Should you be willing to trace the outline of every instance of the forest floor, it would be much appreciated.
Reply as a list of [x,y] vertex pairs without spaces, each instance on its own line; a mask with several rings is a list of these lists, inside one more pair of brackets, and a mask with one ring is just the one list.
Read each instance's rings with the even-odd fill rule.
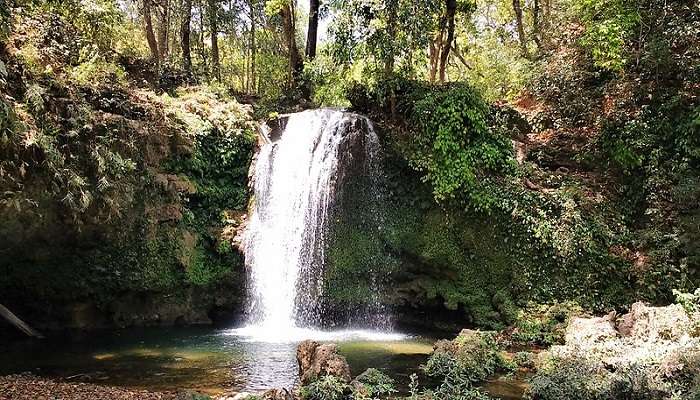
[[122,400],[188,400],[198,398],[190,393],[156,392],[119,388],[83,383],[59,381],[22,374],[22,375],[0,376],[0,400]]

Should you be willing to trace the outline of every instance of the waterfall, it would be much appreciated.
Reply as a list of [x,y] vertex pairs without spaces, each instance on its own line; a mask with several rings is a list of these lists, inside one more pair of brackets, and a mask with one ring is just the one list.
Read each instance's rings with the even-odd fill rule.
[[286,124],[279,135],[273,133],[260,150],[254,166],[254,203],[245,238],[245,257],[249,275],[250,308],[249,324],[265,332],[282,332],[319,325],[321,312],[322,280],[330,218],[344,180],[357,166],[376,161],[379,150],[379,143],[370,121],[360,115],[329,109],[320,109],[293,114],[287,117]]

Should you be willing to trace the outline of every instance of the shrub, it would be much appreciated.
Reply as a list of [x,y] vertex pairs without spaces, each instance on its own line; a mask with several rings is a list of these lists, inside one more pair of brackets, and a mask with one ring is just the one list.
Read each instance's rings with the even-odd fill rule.
[[446,341],[438,342],[436,349],[422,369],[427,376],[440,381],[434,392],[436,398],[452,399],[456,398],[475,399],[488,398],[479,391],[473,388],[476,383],[484,381],[487,377],[498,371],[510,371],[516,367],[502,356],[500,345],[496,342],[495,333],[489,332],[466,331],[462,333],[454,340],[450,342]]
[[454,84],[447,87],[441,87],[431,90],[417,91],[415,95],[422,94],[420,98],[408,100],[414,102],[407,106],[407,113],[416,135],[412,139],[409,145],[409,163],[417,170],[424,174],[424,179],[432,185],[435,198],[439,200],[453,199],[457,198],[465,202],[467,207],[479,210],[487,210],[493,207],[497,196],[490,184],[490,177],[513,173],[515,169],[511,145],[509,138],[493,131],[487,125],[489,110],[486,104],[477,92],[466,84]]
[[532,353],[523,351],[516,353],[513,360],[515,364],[519,367],[531,369],[535,366],[535,361]]
[[395,380],[378,370],[373,368],[370,368],[358,376],[355,380],[358,384],[353,387],[353,396],[355,400],[364,399],[372,399],[390,395],[396,393],[395,384]]
[[562,303],[551,305],[535,305],[531,304],[519,313],[515,323],[515,329],[512,335],[513,341],[526,345],[534,345],[549,346],[563,343],[566,328],[571,317],[582,312],[581,307],[574,303]]
[[666,376],[651,364],[640,365],[634,364],[623,367],[606,369],[600,361],[575,357],[571,358],[553,360],[550,366],[536,375],[531,381],[527,394],[527,398],[541,400],[577,399],[582,400],[619,399],[649,400],[672,399],[683,399],[692,400],[687,378],[681,377]]
[[314,382],[301,388],[300,391],[302,398],[306,400],[349,400],[351,391],[350,386],[335,376],[327,375]]
[[694,293],[684,293],[678,290],[674,290],[674,294],[676,297],[676,302],[682,305],[689,314],[700,313],[700,288],[697,288]]
[[98,57],[92,59],[82,63],[72,69],[70,74],[72,79],[78,84],[83,85],[98,85],[107,83],[114,84],[122,84],[126,82],[126,73],[122,67],[114,63],[106,61]]

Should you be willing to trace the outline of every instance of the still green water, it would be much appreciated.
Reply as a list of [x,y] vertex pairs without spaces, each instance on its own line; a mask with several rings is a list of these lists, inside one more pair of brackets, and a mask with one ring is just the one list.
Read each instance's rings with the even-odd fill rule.
[[[297,379],[296,342],[283,343],[257,342],[232,334],[226,330],[215,330],[208,328],[188,328],[166,329],[152,329],[94,332],[87,336],[70,336],[39,341],[16,342],[11,345],[0,345],[0,374],[31,372],[39,376],[58,377],[71,380],[154,390],[174,390],[191,389],[213,394],[238,391],[253,391],[276,387],[292,387]],[[370,367],[381,369],[393,376],[402,387],[408,383],[410,374],[418,370],[418,365],[426,359],[432,348],[433,339],[420,336],[407,336],[399,340],[378,340],[348,339],[338,343],[340,351],[347,358],[353,373],[358,374]]]
[[[279,342],[254,340],[233,330],[217,330],[210,328],[159,328],[93,332],[89,334],[57,337],[39,341],[31,340],[0,344],[0,375],[29,372],[39,376],[56,377],[68,380],[159,391],[194,390],[213,395],[245,391],[253,392],[278,387],[292,388],[297,382],[296,348],[299,341]],[[419,367],[429,356],[435,339],[427,335],[397,335],[391,338],[365,331],[360,334],[342,332],[338,334],[322,335],[320,341],[335,342],[350,364],[354,376],[371,367],[380,369],[394,378],[401,393],[406,393],[411,374],[420,372]],[[524,388],[522,376],[504,378],[492,378],[483,388],[497,398],[510,400],[522,398]]]

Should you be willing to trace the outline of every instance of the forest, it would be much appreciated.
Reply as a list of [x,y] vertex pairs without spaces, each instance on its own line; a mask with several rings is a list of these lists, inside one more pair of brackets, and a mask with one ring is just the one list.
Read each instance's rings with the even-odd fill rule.
[[30,399],[323,400],[409,399],[414,400],[700,400],[700,2],[689,0],[0,0],[0,400]]

